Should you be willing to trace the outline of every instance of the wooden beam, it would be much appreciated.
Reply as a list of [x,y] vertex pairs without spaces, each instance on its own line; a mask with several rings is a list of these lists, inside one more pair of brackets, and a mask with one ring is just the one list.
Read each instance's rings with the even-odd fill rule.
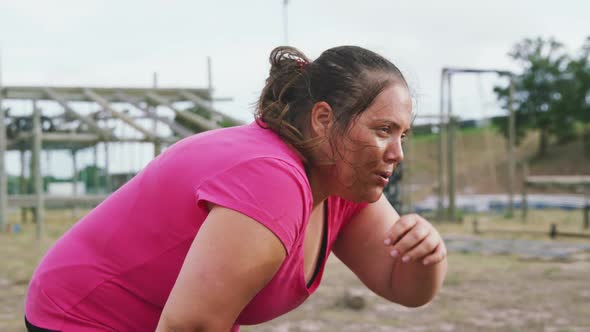
[[[147,142],[151,143],[151,140],[144,138],[114,138],[105,140],[96,134],[88,133],[64,133],[48,132],[42,134],[42,143],[80,143],[95,144],[99,142],[119,142],[136,143]],[[21,142],[27,142],[33,138],[33,133],[20,133],[18,137],[10,142],[7,149],[13,149],[18,147]],[[160,138],[159,140],[166,143],[173,143],[177,141],[173,138]]]
[[[72,196],[76,197],[77,195],[78,197],[78,183],[79,173],[77,159],[77,150],[75,149],[71,149],[72,165],[73,170],[72,173]],[[75,221],[76,219],[77,221],[79,212],[76,206],[75,205],[72,209],[72,216]]]
[[192,123],[197,126],[203,131],[205,131],[220,128],[220,126],[210,120],[206,119],[199,115],[191,112],[182,111],[178,109],[169,101],[163,97],[153,92],[146,92],[146,97],[156,102],[161,105],[165,106],[172,110],[176,115]]
[[[157,91],[158,95],[173,101],[182,101],[178,97],[178,90],[183,89],[188,91],[193,94],[205,97],[209,93],[207,89],[187,87],[161,88],[156,89],[150,88],[124,87],[106,87],[60,86],[52,86],[47,88],[49,88],[61,96],[68,102],[75,101],[92,101],[84,94],[84,89],[88,88],[94,91],[110,101],[115,101],[117,92],[123,91],[125,94],[140,98],[144,96],[147,91]],[[50,96],[49,98],[44,89],[48,87],[35,86],[3,86],[5,99],[22,100],[54,100]],[[214,100],[228,100],[228,98],[217,98]]]
[[527,185],[544,186],[551,186],[551,185],[568,187],[569,186],[586,186],[590,185],[590,176],[582,175],[565,176],[561,175],[542,175],[540,176],[527,176],[525,179]]
[[[128,116],[135,121],[138,120],[142,120],[146,119],[155,120],[163,122],[167,120],[169,118],[151,113],[149,115],[145,114],[129,115]],[[112,116],[106,111],[103,112],[101,111],[94,113],[93,117],[98,124],[101,121],[112,119]],[[58,119],[61,117],[57,116],[56,117],[52,117],[52,119]],[[129,103],[125,103],[126,106],[129,106]],[[147,107],[143,107],[144,111]]]
[[[107,195],[98,194],[94,195],[80,195],[76,196],[50,195],[44,196],[44,205],[47,207],[57,207],[86,206],[95,206],[107,198]],[[8,203],[13,207],[30,207],[32,208],[36,206],[36,199],[35,195],[18,194],[20,195],[10,195],[8,198]]]
[[7,145],[7,141],[5,121],[5,110],[3,106],[4,91],[2,77],[2,60],[0,56],[0,233],[3,232],[8,221],[7,200],[8,193],[7,184],[7,176],[5,160]]
[[92,181],[93,193],[98,193],[99,183],[98,161],[98,145],[94,145],[93,150],[93,166],[97,169],[93,173]]
[[[25,179],[26,161],[25,151],[24,149],[20,149],[19,151],[20,161],[21,166],[19,178],[19,191],[18,189],[19,194],[26,194],[28,193]],[[24,224],[27,220],[27,210],[23,208],[22,210],[21,208],[21,223],[23,223]]]
[[41,159],[42,139],[41,116],[41,110],[36,105],[35,100],[33,103],[33,136],[32,155],[32,173],[34,180],[35,204],[36,205],[35,212],[36,230],[37,240],[41,240],[44,235],[44,202],[43,197],[44,193],[43,188],[43,180],[41,170]]
[[124,93],[120,92],[118,96],[121,100],[131,105],[145,113],[146,116],[150,118],[164,123],[169,126],[170,129],[181,137],[185,138],[195,133],[192,131],[172,120],[162,117],[158,117],[150,112],[145,108],[141,106],[140,102],[136,99]]
[[439,101],[439,122],[438,145],[438,153],[437,157],[438,161],[438,185],[437,192],[438,196],[437,205],[437,215],[438,221],[442,221],[445,217],[444,205],[445,181],[445,171],[444,167],[445,163],[445,131],[446,127],[445,122],[446,117],[445,112],[445,102],[444,98],[445,94],[446,71],[444,68],[441,73]]
[[160,155],[162,150],[162,146],[160,142],[154,142],[154,158],[155,158],[159,155]]
[[102,136],[102,137],[106,139],[114,135],[113,134],[99,127],[95,121],[88,117],[80,114],[71,107],[66,100],[51,88],[43,88],[44,93],[50,98],[55,101],[61,106],[62,106],[68,115],[71,116],[88,125],[90,129]]
[[152,142],[158,138],[155,136],[148,130],[134,122],[129,116],[112,108],[107,100],[95,92],[90,89],[84,89],[84,93],[91,99],[97,103],[102,107],[109,112],[115,117],[121,120],[140,132],[148,139]]
[[110,164],[110,160],[109,155],[110,151],[108,142],[105,142],[104,144],[105,160],[105,164],[104,168],[105,174],[105,190],[107,194],[107,195],[111,193],[112,189],[112,178],[110,172],[109,166]]
[[[106,140],[95,134],[87,133],[43,133],[42,140],[44,144],[57,144],[62,143],[66,146],[72,144],[85,144],[89,145],[96,144],[100,142],[117,142],[140,143],[154,143],[150,140],[145,138],[113,138],[109,140]],[[29,142],[34,136],[30,133],[21,133],[17,138],[9,142],[7,146],[7,150],[12,150],[19,149],[22,143]],[[177,140],[171,137],[159,138],[160,143],[172,144],[176,142]],[[52,148],[50,146],[45,148]]]
[[186,90],[179,90],[179,94],[183,97],[194,103],[196,105],[205,109],[209,112],[216,115],[221,118],[226,119],[233,122],[237,125],[243,124],[243,122],[232,117],[224,114],[210,107],[207,102],[200,97],[191,93]]
[[455,206],[456,192],[455,153],[455,144],[456,120],[453,115],[452,100],[452,77],[449,73],[447,76],[447,117],[448,121],[447,130],[447,160],[448,182],[448,216],[450,221],[455,221],[455,212],[456,204]]
[[93,144],[97,143],[102,140],[98,135],[90,133],[44,133],[43,138],[43,142],[52,143],[68,142],[69,143],[86,143]]
[[508,156],[507,160],[508,168],[508,190],[509,194],[508,215],[511,219],[514,211],[514,184],[515,180],[516,156],[515,152],[516,140],[516,122],[515,124],[516,117],[513,102],[515,91],[514,81],[511,76],[509,86],[508,107],[509,117],[509,121],[508,130],[509,134],[508,141]]
[[512,74],[511,72],[506,70],[493,69],[489,69],[467,68],[452,68],[445,67],[444,70],[445,70],[450,74],[466,73],[483,74],[489,73],[496,74],[502,76],[511,76]]
[[521,219],[524,223],[527,219],[528,206],[527,193],[528,191],[526,179],[527,179],[529,175],[528,165],[525,161],[522,165],[522,172],[523,172],[522,176],[524,180],[522,186],[522,190],[521,211]]
[[2,105],[2,99],[1,84],[0,87],[0,232],[3,232],[7,223],[7,197],[8,193],[7,186],[7,181],[5,161],[7,142],[5,123],[5,111]]

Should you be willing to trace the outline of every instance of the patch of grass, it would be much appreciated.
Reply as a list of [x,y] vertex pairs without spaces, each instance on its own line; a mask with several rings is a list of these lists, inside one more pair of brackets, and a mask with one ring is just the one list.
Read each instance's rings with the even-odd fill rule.
[[[460,331],[536,331],[543,330],[542,326],[555,326],[555,318],[563,319],[562,331],[574,330],[580,326],[590,326],[590,318],[587,314],[588,295],[580,291],[588,288],[588,274],[590,263],[587,259],[570,263],[523,261],[509,255],[495,256],[473,254],[449,253],[449,271],[442,290],[432,303],[417,309],[406,308],[390,303],[367,290],[365,308],[358,311],[346,309],[334,305],[341,296],[350,289],[365,289],[356,276],[339,261],[332,256],[328,262],[321,287],[305,304],[288,314],[265,324],[242,328],[243,331],[292,331],[295,327],[316,326],[318,331],[372,331],[395,330],[438,331],[442,325]],[[0,332],[23,332],[22,318],[27,282],[38,261],[53,242],[75,222],[72,218],[71,210],[48,211],[46,225],[47,235],[40,243],[35,238],[35,224],[29,223],[22,225],[22,232],[17,234],[0,233]],[[517,220],[504,220],[501,215],[477,215],[484,227],[496,226],[520,228],[543,229],[554,219],[564,220],[563,226],[580,227],[581,217],[573,213],[568,220],[564,211],[541,211],[531,213],[532,218],[526,225]],[[491,312],[503,312],[510,309],[518,310],[518,315],[512,315],[501,327],[485,326],[485,322],[475,325],[474,320]],[[434,223],[443,235],[472,235],[470,221],[474,215],[469,215],[464,223]],[[483,234],[484,237],[501,237],[501,234]],[[17,214],[11,214],[11,222],[17,222]],[[536,240],[552,241],[544,237],[532,237]]]
[[552,267],[545,269],[543,272],[543,276],[546,278],[551,279],[555,277],[561,270],[560,268],[556,267]]
[[[580,210],[574,210],[570,211],[545,209],[546,210],[531,210],[525,222],[520,217],[520,211],[516,211],[514,218],[506,219],[503,214],[491,213],[465,214],[463,217],[463,222],[433,222],[433,224],[442,235],[474,235],[473,221],[477,219],[480,232],[478,235],[487,238],[503,238],[529,240],[553,241],[549,236],[549,232],[551,224],[555,224],[559,232],[567,232],[590,235],[590,229],[583,229],[583,217]],[[589,242],[587,238],[566,238],[557,236],[557,240],[585,243]]]
[[457,274],[448,274],[446,278],[444,284],[446,286],[457,286],[461,284],[462,282],[461,277]]

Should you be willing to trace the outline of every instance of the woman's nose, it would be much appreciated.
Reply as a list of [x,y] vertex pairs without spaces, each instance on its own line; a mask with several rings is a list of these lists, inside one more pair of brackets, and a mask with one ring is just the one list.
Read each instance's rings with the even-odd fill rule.
[[385,161],[389,163],[397,163],[401,162],[404,158],[402,143],[401,139],[397,139],[392,141],[389,143],[385,152]]

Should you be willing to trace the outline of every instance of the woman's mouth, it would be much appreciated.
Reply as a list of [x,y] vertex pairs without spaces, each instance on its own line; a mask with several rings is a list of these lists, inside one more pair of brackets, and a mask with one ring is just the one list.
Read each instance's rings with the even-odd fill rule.
[[386,186],[389,181],[389,179],[392,173],[390,172],[377,172],[376,174],[378,178],[378,181],[381,185]]

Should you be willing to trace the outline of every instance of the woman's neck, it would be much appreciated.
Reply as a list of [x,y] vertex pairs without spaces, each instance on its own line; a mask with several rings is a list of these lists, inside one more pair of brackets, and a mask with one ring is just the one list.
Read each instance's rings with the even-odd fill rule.
[[307,170],[307,174],[309,183],[311,188],[313,199],[313,208],[315,208],[322,204],[327,198],[331,195],[328,189],[326,182],[326,174],[322,174],[322,172],[317,168],[312,168]]

